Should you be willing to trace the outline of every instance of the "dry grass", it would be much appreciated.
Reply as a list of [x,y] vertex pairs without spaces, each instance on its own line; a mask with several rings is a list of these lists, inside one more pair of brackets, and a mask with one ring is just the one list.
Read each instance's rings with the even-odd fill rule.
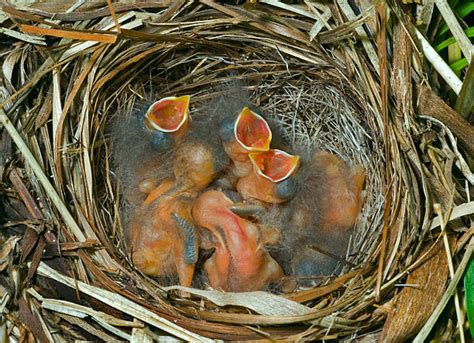
[[[10,179],[1,188],[9,222],[2,224],[2,236],[22,236],[18,249],[5,252],[11,258],[0,281],[10,288],[0,289],[0,307],[9,309],[1,327],[10,331],[15,340],[27,337],[30,330],[38,337],[57,340],[86,339],[91,337],[79,328],[84,322],[108,337],[128,339],[158,338],[164,332],[188,340],[202,340],[206,337],[233,340],[273,338],[292,339],[334,339],[355,337],[379,331],[385,321],[384,308],[375,310],[395,297],[397,285],[426,260],[425,249],[435,245],[437,236],[431,228],[432,203],[439,202],[443,211],[469,202],[469,188],[465,183],[471,173],[447,127],[431,118],[417,118],[412,102],[396,89],[410,89],[420,81],[421,63],[417,54],[391,58],[383,48],[366,39],[360,44],[361,24],[369,30],[376,10],[362,6],[362,14],[357,18],[344,0],[329,6],[316,3],[293,5],[288,9],[265,4],[238,6],[224,5],[209,0],[144,3],[141,9],[125,4],[114,4],[116,23],[106,3],[86,4],[67,12],[74,2],[64,7],[4,7],[3,27],[11,42],[2,52],[2,143],[7,131],[18,148],[5,166]],[[352,239],[348,260],[357,266],[315,288],[281,296],[306,305],[286,315],[271,315],[256,311],[242,298],[231,306],[216,305],[212,295],[193,293],[189,298],[172,289],[165,289],[133,268],[126,251],[120,212],[121,205],[120,188],[110,162],[110,124],[120,116],[131,114],[144,99],[191,93],[197,110],[235,79],[239,79],[255,103],[283,123],[293,144],[333,151],[348,161],[365,165],[368,176],[363,212]],[[406,30],[395,30],[395,36],[381,36],[388,45],[403,38],[412,41]],[[313,41],[309,39],[318,18],[329,16]],[[388,97],[381,96],[380,64],[386,69],[382,75]],[[395,9],[395,25],[411,27]],[[403,63],[403,79],[392,79],[391,67],[398,71]],[[31,261],[28,277],[21,276],[28,256]],[[467,241],[461,228],[453,234]],[[23,173],[20,178],[11,178],[12,171]],[[45,24],[56,31],[37,30]],[[39,264],[38,277],[30,280]],[[80,298],[62,284],[75,289]],[[54,302],[57,296],[68,302]],[[469,249],[455,251],[460,256]],[[51,36],[32,36],[34,32]]]

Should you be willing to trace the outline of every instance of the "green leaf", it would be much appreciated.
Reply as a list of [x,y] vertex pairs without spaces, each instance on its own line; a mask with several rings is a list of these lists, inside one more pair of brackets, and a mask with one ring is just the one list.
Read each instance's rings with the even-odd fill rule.
[[463,4],[456,9],[456,13],[457,13],[459,17],[464,18],[468,15],[473,11],[474,11],[474,2],[471,2]]
[[464,285],[466,300],[467,316],[470,326],[471,335],[474,339],[474,258],[471,258],[464,277]]
[[[474,9],[474,1],[470,1],[472,2],[463,3],[458,6],[454,9],[454,11],[460,18],[464,18],[471,13]],[[448,32],[449,28],[445,22],[440,28],[437,34],[437,37],[439,37],[445,33]]]
[[468,64],[468,63],[466,59],[467,58],[463,58],[451,64],[450,65],[451,69],[455,72],[458,72],[465,68]]
[[474,107],[474,97],[472,96],[474,93],[474,63],[471,63],[467,69],[466,73],[465,73],[463,82],[462,87],[455,104],[455,110],[464,118],[469,120],[470,115],[472,111],[473,113]]
[[[437,45],[434,49],[438,52],[444,49],[450,45],[455,43],[456,41],[457,40],[453,37],[450,37]],[[470,27],[464,31],[469,38],[473,38],[474,36],[474,27]]]

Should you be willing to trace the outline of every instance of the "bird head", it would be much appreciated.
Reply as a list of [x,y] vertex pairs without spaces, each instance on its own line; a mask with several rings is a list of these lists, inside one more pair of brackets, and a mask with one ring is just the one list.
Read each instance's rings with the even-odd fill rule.
[[269,203],[279,203],[287,201],[291,199],[296,195],[297,189],[297,182],[294,176],[299,166],[300,158],[298,155],[292,155],[280,150],[273,149],[263,152],[250,153],[249,158],[253,167],[253,172],[239,179],[236,186],[238,191],[244,199],[248,199],[252,198]]
[[173,169],[177,182],[187,188],[197,190],[202,190],[210,184],[218,171],[218,167],[216,164],[216,160],[213,151],[209,145],[200,141],[186,141],[179,146],[174,157]]
[[188,95],[178,97],[168,97],[158,100],[149,107],[145,115],[145,124],[149,129],[158,131],[164,133],[177,133],[185,130],[189,116],[189,110],[190,96]]
[[248,107],[244,107],[237,118],[234,127],[234,133],[235,139],[239,142],[242,147],[250,152],[269,151],[272,134],[270,127],[263,117],[249,109]]
[[300,157],[297,155],[292,155],[282,150],[276,149],[271,149],[267,151],[257,152],[253,152],[249,154],[250,161],[251,161],[257,174],[275,183],[281,182],[287,179],[296,172],[300,163]]

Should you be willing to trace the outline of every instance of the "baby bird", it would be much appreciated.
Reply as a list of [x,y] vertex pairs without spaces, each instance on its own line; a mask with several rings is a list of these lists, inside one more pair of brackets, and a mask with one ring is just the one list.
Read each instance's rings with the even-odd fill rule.
[[139,111],[135,115],[117,118],[112,126],[112,141],[114,164],[123,189],[124,196],[129,206],[133,207],[140,206],[148,193],[157,187],[159,183],[172,176],[172,158],[175,148],[183,139],[188,130],[189,110],[189,96],[164,98]]
[[169,197],[154,205],[143,206],[137,210],[129,225],[128,236],[130,252],[134,265],[145,274],[158,277],[178,275],[180,284],[187,287],[191,286],[198,254],[198,237],[190,215],[193,199],[192,195],[182,195],[178,197]]
[[244,200],[255,199],[267,203],[278,204],[290,200],[296,194],[296,184],[295,180],[292,176],[298,169],[301,158],[297,155],[292,155],[277,149],[272,149],[264,152],[249,153],[249,159],[253,168],[248,174],[238,180],[236,188]]
[[[181,142],[188,131],[189,111],[190,96],[186,95],[179,97],[169,97],[163,98],[155,102],[148,107],[143,118],[143,123],[148,132],[152,137],[148,138],[155,155],[162,156],[161,160],[165,159],[168,151]],[[156,187],[160,179],[156,176],[137,176],[140,179],[139,188],[142,193],[147,194]],[[158,169],[157,162],[161,159],[152,158],[142,161],[146,164],[138,168],[145,174],[150,174],[150,168]],[[136,137],[138,141],[141,137]]]
[[[270,283],[279,280],[283,275],[283,271],[276,261],[269,254],[263,246],[275,238],[271,235],[262,235],[257,225],[234,214],[230,209],[234,203],[225,193],[219,191],[211,190],[204,193],[198,197],[192,208],[192,216],[196,224],[210,231],[212,235],[215,252],[205,263],[204,267],[208,275],[210,284],[213,288],[225,291],[252,291],[262,289]],[[268,242],[265,238],[269,238]]]
[[145,125],[152,133],[152,137],[151,144],[159,151],[170,148],[174,142],[178,141],[186,134],[189,118],[189,110],[190,96],[188,95],[178,97],[167,97],[154,102],[147,110],[143,119]]
[[223,142],[224,150],[233,162],[232,174],[237,177],[242,177],[250,173],[252,166],[248,157],[249,153],[261,151],[267,151],[270,147],[270,143],[272,139],[272,132],[268,124],[263,117],[245,106],[235,120],[233,117],[226,117],[221,123],[219,130],[219,134]]
[[198,193],[210,184],[219,170],[215,160],[215,155],[212,148],[206,143],[196,140],[186,140],[177,147],[173,157],[173,170],[174,178],[165,179],[161,184],[148,194],[142,205],[135,212],[130,222],[128,235],[132,261],[138,269],[150,276],[172,276],[178,274],[180,284],[184,286],[190,286],[194,273],[195,264],[198,254],[198,235],[191,216],[192,205]]
[[[202,182],[207,186],[209,177],[214,177],[217,172],[224,168],[227,163],[227,159],[220,144],[218,137],[214,137],[208,133],[217,131],[217,124],[210,121],[194,121],[192,125],[188,125],[190,96],[170,97],[159,100],[150,106],[145,115],[144,122],[149,129],[154,132],[151,142],[161,158],[152,161],[144,159],[145,166],[155,162],[154,170],[160,171],[161,167],[166,165],[169,160],[174,160],[173,172],[176,180],[166,179],[159,179],[155,176],[144,178],[140,181],[139,186],[140,191],[149,195],[144,203],[152,203],[161,193],[172,192],[178,193],[182,190],[193,189],[199,189]],[[199,143],[206,142],[206,149],[201,149]],[[194,168],[196,162],[202,170],[196,171]],[[209,164],[198,164],[205,159]],[[174,155],[169,152],[177,150]],[[213,155],[204,157],[202,154]],[[159,180],[161,183],[158,188]]]
[[319,185],[317,194],[322,198],[321,208],[320,229],[325,232],[332,232],[336,228],[339,230],[348,230],[354,225],[361,209],[362,203],[362,199],[361,195],[365,179],[365,169],[360,165],[350,166],[341,159],[335,155],[324,151],[315,154],[313,158],[313,168],[321,171],[323,182]]
[[303,170],[303,176],[298,181],[300,185],[296,196],[289,204],[286,214],[289,225],[283,233],[283,240],[290,250],[297,251],[291,262],[292,273],[302,277],[328,275],[338,272],[337,265],[343,260],[348,247],[350,233],[362,208],[362,191],[365,179],[365,170],[361,165],[350,166],[336,155],[323,151],[315,153],[309,165],[310,170]]

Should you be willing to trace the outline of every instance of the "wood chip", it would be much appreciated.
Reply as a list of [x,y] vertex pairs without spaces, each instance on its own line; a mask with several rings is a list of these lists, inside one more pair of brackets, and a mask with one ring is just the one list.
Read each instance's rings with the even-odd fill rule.
[[32,312],[24,296],[19,298],[18,302],[20,314],[20,318],[23,323],[35,336],[39,342],[48,342],[48,338],[44,332],[41,323],[38,319]]

